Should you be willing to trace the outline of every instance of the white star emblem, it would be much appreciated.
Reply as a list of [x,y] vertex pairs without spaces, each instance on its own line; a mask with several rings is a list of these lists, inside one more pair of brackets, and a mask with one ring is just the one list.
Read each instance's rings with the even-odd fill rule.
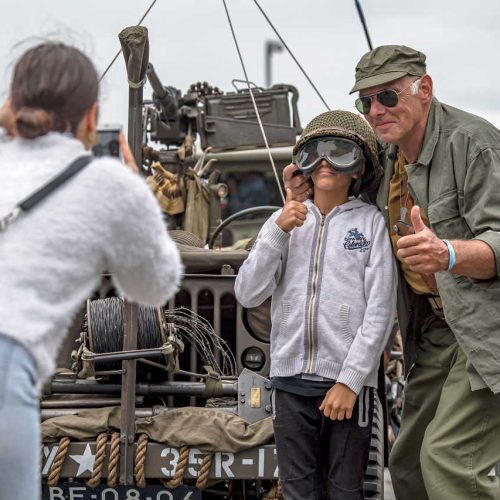
[[70,458],[79,464],[78,471],[76,475],[77,477],[88,470],[92,474],[95,460],[95,455],[92,454],[89,443],[87,443],[85,450],[83,455],[70,455]]

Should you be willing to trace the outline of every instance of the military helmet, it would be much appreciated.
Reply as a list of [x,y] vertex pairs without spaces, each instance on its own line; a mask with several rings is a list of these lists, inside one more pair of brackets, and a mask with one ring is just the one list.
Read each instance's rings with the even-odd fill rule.
[[[379,157],[379,146],[375,135],[369,124],[360,116],[352,112],[341,110],[334,110],[320,114],[310,121],[303,131],[293,150],[294,162],[301,147],[310,140],[317,137],[325,137],[329,136],[340,137],[352,140],[362,148],[366,159],[365,170],[361,180],[361,184],[359,190],[360,193],[374,191],[378,186],[381,177],[383,172]],[[349,193],[357,196],[359,193]]]

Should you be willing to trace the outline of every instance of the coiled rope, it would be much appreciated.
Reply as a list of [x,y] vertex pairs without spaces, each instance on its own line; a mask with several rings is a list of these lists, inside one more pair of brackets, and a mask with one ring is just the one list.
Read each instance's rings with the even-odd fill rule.
[[107,485],[112,488],[118,484],[119,470],[120,446],[120,434],[117,432],[113,432],[111,436],[110,456],[108,462],[108,474]]
[[[104,432],[97,435],[95,447],[95,459],[91,477],[84,482],[88,487],[95,488],[101,483],[105,460],[109,434]],[[148,435],[144,433],[138,437],[134,462],[134,474],[136,485],[140,488],[146,487],[145,464],[147,455]],[[118,484],[120,436],[118,432],[113,432],[111,436],[109,451],[107,478],[108,487],[114,487]],[[69,437],[62,437],[59,443],[58,450],[47,477],[48,486],[54,487],[58,484],[63,466],[69,449],[70,441]],[[170,488],[175,488],[183,483],[183,479],[188,465],[190,446],[181,446],[179,453],[179,457],[173,477],[167,481],[161,481],[164,485]],[[213,453],[207,453],[203,458],[196,482],[196,487],[200,489],[206,488],[214,455]]]
[[96,443],[96,453],[93,468],[92,474],[91,478],[85,481],[86,485],[92,488],[94,488],[100,484],[106,451],[106,447],[108,438],[108,435],[105,431],[97,436]]
[[199,489],[204,489],[207,485],[208,478],[213,459],[213,453],[207,453],[204,457],[202,462],[197,480],[195,486]]
[[69,437],[63,437],[59,442],[58,449],[57,453],[51,466],[50,470],[48,474],[47,481],[48,486],[55,486],[58,484],[63,464],[67,454],[69,447],[70,441]]
[[137,445],[135,459],[134,474],[137,486],[143,488],[146,486],[145,469],[145,462],[147,451],[148,438],[147,434],[141,434],[138,440]]
[[184,476],[188,462],[189,454],[189,446],[182,446],[180,450],[180,454],[174,475],[169,481],[161,481],[164,485],[170,488],[175,488],[182,484]]

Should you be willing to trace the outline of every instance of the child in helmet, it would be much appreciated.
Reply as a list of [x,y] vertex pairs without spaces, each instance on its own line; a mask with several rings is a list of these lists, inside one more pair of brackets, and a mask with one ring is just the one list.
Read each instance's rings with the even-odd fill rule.
[[381,174],[376,138],[369,125],[359,116],[346,111],[329,111],[316,117],[307,125],[293,150],[295,162],[305,176],[310,176],[314,184],[314,199],[302,203],[293,200],[289,189],[284,207],[272,215],[262,228],[254,246],[239,272],[235,284],[236,296],[244,307],[256,307],[272,295],[271,378],[274,389],[274,428],[279,469],[285,500],[320,500],[326,491],[329,500],[362,500],[364,473],[368,462],[378,363],[394,322],[395,310],[396,276],[390,243],[383,218],[376,207],[360,199],[359,195],[375,189]]

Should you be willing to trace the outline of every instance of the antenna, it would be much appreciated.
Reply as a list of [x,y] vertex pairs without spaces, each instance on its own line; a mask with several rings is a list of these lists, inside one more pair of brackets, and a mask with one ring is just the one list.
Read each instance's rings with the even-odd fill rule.
[[373,50],[373,48],[370,36],[368,30],[362,7],[359,1],[360,0],[355,0],[356,9],[357,9],[360,20],[362,24],[367,41],[370,50]]

